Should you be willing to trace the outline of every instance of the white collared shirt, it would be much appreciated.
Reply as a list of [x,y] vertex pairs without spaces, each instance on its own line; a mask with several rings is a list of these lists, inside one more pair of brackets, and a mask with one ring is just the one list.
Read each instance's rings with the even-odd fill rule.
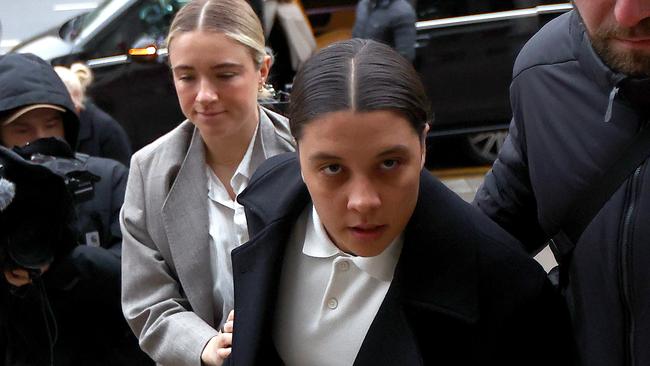
[[[215,313],[215,320],[220,321],[219,328],[223,325],[228,314],[234,307],[233,275],[232,270],[231,251],[249,239],[244,207],[235,200],[231,199],[225,187],[207,164],[206,173],[208,177],[208,215],[209,225],[211,274],[214,279],[213,294],[215,311],[221,311],[220,315]],[[263,146],[260,130],[260,122],[258,124],[245,154],[230,181],[231,186],[236,195],[240,194],[246,187],[255,170],[265,159],[265,150]]]
[[388,291],[403,244],[402,236],[397,237],[382,254],[372,257],[356,257],[343,252],[330,240],[315,209],[310,204],[296,222],[287,247],[282,272],[272,333],[275,346],[285,365],[352,365],[367,333]]

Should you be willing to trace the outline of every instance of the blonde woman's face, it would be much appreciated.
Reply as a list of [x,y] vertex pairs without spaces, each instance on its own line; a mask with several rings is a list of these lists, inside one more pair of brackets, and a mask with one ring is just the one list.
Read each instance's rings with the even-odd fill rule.
[[193,31],[176,35],[170,43],[170,60],[174,82],[181,108],[185,116],[197,126],[204,138],[222,138],[235,137],[254,128],[258,121],[257,92],[266,79],[269,69],[268,61],[258,69],[247,47],[231,39],[222,33],[198,31]]

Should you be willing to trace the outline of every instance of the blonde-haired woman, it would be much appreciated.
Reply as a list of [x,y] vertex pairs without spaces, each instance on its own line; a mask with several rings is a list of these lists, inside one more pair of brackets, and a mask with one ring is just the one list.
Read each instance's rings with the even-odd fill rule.
[[80,119],[80,126],[78,146],[73,147],[76,151],[90,155],[113,159],[118,161],[128,166],[132,151],[129,139],[125,131],[118,122],[92,102],[86,95],[86,90],[93,80],[92,71],[84,63],[74,63],[69,68],[55,65],[54,69],[64,83],[70,94]]
[[253,172],[267,157],[295,149],[286,118],[258,106],[257,98],[268,76],[270,60],[265,51],[263,30],[257,17],[245,0],[194,0],[180,10],[172,23],[168,37],[169,60],[181,108],[187,120],[171,132],[136,153],[132,159],[126,197],[121,216],[123,237],[123,270],[122,303],[125,316],[143,348],[157,363],[165,365],[220,365],[230,352],[232,318],[226,321],[234,305],[230,251],[248,240],[248,229],[243,209],[235,199],[246,186]]

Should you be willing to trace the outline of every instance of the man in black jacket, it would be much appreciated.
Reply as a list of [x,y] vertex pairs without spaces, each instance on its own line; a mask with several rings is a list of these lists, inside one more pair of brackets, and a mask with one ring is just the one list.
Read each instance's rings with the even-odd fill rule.
[[[124,165],[113,160],[72,153],[71,147],[76,146],[79,128],[79,121],[67,90],[50,65],[33,55],[7,54],[0,59],[0,144],[34,160],[36,153],[76,162],[80,170],[93,174],[92,197],[81,195],[87,190],[78,190],[79,195],[74,195],[76,216],[74,231],[76,239],[63,254],[57,247],[54,256],[40,267],[43,277],[44,290],[35,285],[34,275],[19,266],[4,267],[0,287],[3,338],[9,344],[0,344],[6,354],[1,363],[8,365],[20,364],[35,365],[47,364],[51,361],[56,365],[70,365],[137,364],[139,357],[144,359],[121,314],[120,303],[121,235],[118,219],[119,211],[123,202],[128,171]],[[34,227],[29,226],[30,220],[22,220],[19,235],[44,229],[34,221]],[[1,228],[3,236],[12,234],[18,228],[6,226]],[[37,202],[31,209],[43,215]],[[51,210],[50,215],[60,215],[56,210]],[[67,144],[59,140],[46,138],[64,139]],[[18,192],[26,187],[18,186]]]
[[[513,116],[508,139],[478,192],[474,204],[525,244],[530,253],[537,253],[552,238],[556,257],[560,263],[566,259],[557,251],[571,246],[567,238],[555,235],[572,222],[572,210],[578,197],[608,174],[608,170],[640,129],[647,128],[650,106],[650,0],[574,0],[575,10],[552,21],[530,40],[521,52],[515,64],[511,89]],[[650,312],[646,311],[650,303],[650,267],[647,260],[650,256],[650,170],[646,161],[636,169],[602,208],[578,240],[570,261],[565,262],[566,300],[569,306],[582,362],[586,365],[650,365]]]

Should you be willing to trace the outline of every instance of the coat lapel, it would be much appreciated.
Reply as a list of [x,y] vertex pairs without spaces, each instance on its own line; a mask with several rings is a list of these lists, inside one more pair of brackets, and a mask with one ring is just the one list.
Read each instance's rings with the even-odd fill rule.
[[417,341],[413,333],[401,306],[401,290],[399,284],[394,283],[390,287],[382,304],[370,327],[357,356],[354,365],[374,365],[378,364],[393,365],[423,365]]
[[[285,246],[291,229],[291,220],[284,220],[273,224],[247,243],[233,250],[232,254],[235,288],[236,322],[233,343],[232,364],[243,365],[254,365],[263,360],[269,364],[275,364],[269,359],[277,356],[271,338],[270,331],[272,324],[279,280],[281,272]],[[244,346],[237,347],[240,344]]]
[[210,274],[209,251],[208,215],[207,206],[207,177],[205,171],[205,160],[203,143],[198,130],[194,129],[190,145],[173,185],[170,190],[163,206],[162,213],[165,229],[180,282],[194,312],[209,324],[214,324],[215,311],[212,297],[213,281]]
[[[478,292],[477,251],[471,240],[465,240],[464,235],[468,228],[463,215],[458,215],[455,207],[466,204],[455,200],[454,194],[445,194],[443,185],[432,178],[427,172],[421,176],[420,192],[417,205],[405,233],[405,243],[390,288],[365,338],[354,365],[394,364],[415,365],[423,364],[422,353],[418,345],[418,336],[412,332],[419,319],[408,319],[406,312],[416,308],[422,315],[422,310],[439,319],[453,319],[465,324],[475,323],[478,319]],[[445,327],[440,324],[441,328],[426,331],[432,336]]]

